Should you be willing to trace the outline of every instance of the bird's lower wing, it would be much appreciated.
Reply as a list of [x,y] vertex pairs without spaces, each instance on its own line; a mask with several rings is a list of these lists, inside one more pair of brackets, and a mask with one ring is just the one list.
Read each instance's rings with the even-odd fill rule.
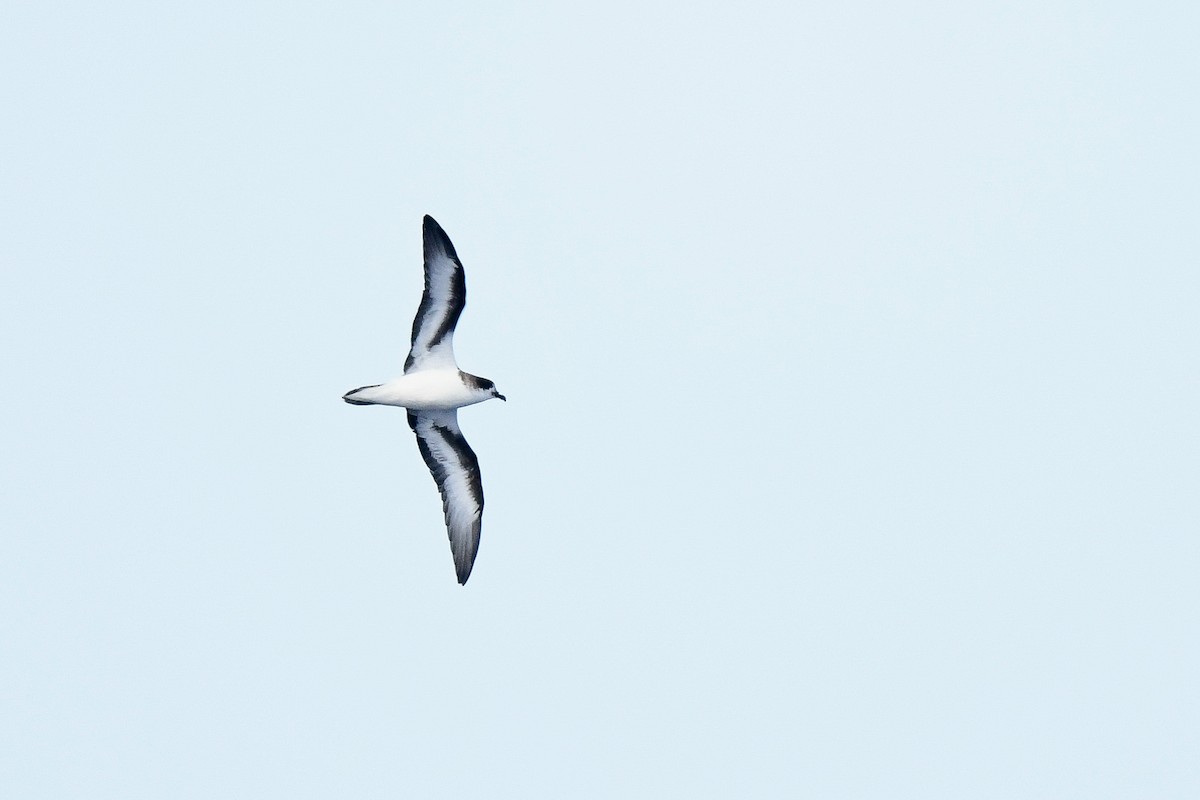
[[415,433],[421,454],[432,474],[441,494],[446,524],[459,583],[464,585],[470,574],[478,550],[484,501],[478,460],[459,429],[456,410],[408,412],[408,421]]

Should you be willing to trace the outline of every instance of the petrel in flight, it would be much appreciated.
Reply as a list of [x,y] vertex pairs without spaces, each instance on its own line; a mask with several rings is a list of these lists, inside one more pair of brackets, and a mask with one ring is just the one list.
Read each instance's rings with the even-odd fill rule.
[[484,501],[478,460],[462,434],[457,421],[457,408],[496,398],[506,400],[491,381],[459,370],[453,351],[453,333],[466,301],[465,271],[448,236],[431,216],[423,217],[424,291],[413,323],[410,350],[404,368],[404,374],[385,383],[361,387],[345,393],[343,400],[353,405],[389,405],[407,408],[409,425],[416,435],[418,447],[440,490],[458,582],[464,585],[469,576],[478,550]]

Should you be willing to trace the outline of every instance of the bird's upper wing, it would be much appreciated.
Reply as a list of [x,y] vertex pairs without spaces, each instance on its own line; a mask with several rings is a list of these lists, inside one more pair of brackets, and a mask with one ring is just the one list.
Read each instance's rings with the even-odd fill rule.
[[466,285],[463,267],[448,236],[434,219],[427,215],[423,221],[424,289],[420,305],[413,322],[410,351],[405,364],[404,373],[416,370],[445,367],[456,368],[453,346],[454,330],[466,302]]
[[478,550],[484,501],[478,460],[463,436],[457,422],[457,410],[408,412],[408,421],[415,433],[420,451],[436,482],[443,500],[443,508],[458,580],[460,584],[465,584],[470,574]]

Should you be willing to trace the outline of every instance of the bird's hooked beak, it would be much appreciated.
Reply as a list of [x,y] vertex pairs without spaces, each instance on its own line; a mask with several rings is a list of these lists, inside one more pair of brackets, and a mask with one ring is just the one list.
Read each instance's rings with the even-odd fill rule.
[[494,392],[493,396],[501,400],[506,402],[506,397],[498,392]]

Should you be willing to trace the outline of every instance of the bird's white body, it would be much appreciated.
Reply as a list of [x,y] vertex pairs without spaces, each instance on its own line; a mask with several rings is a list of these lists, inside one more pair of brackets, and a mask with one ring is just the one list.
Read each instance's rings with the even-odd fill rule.
[[494,392],[481,390],[465,382],[461,372],[456,368],[442,369],[428,369],[403,375],[377,386],[364,388],[354,394],[355,399],[374,404],[403,407],[415,411],[435,411],[450,410],[482,402],[495,396]]

